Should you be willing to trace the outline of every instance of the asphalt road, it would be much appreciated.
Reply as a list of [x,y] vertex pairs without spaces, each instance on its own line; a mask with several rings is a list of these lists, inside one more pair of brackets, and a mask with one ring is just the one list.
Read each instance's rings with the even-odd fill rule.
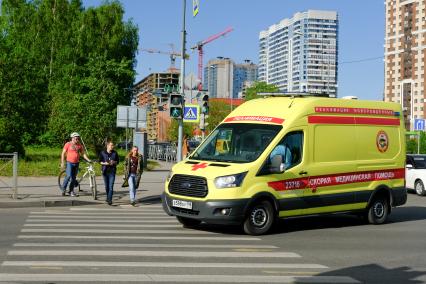
[[0,209],[0,283],[99,283],[103,282],[118,283],[152,283],[156,282],[179,283],[398,283],[426,283],[426,198],[409,194],[408,204],[393,210],[386,225],[368,225],[357,217],[338,215],[282,220],[271,234],[258,237],[244,235],[241,229],[236,227],[202,226],[197,230],[182,228],[176,220],[163,214],[159,204],[143,205],[135,208],[127,205],[108,207],[104,205],[55,208]]

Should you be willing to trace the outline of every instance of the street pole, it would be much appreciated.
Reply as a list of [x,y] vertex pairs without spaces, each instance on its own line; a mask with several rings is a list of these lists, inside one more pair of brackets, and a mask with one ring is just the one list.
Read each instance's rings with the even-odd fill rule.
[[417,145],[418,143],[417,147],[418,145],[417,154],[420,154],[420,132],[417,133],[418,142]]
[[231,61],[229,61],[228,74],[228,87],[230,96],[231,110],[232,112],[233,108],[233,91],[231,85]]
[[[180,84],[180,89],[182,97],[183,101],[184,99],[184,82],[185,70],[186,38],[185,22],[186,10],[186,0],[183,0],[183,15],[182,36],[181,63]],[[182,159],[182,150],[183,128],[183,117],[182,119],[178,119],[178,136],[177,157],[177,162],[180,162]]]

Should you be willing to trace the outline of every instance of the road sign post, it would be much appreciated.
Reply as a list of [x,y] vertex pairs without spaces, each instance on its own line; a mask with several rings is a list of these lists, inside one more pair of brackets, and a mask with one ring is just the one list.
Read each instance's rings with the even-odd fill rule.
[[200,109],[199,105],[191,104],[186,104],[184,108],[183,115],[183,120],[184,122],[193,123],[198,123],[200,119]]

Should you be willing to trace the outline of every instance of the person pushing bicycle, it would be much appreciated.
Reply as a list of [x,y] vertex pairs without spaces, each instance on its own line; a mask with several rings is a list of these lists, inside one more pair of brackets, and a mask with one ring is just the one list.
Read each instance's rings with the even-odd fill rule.
[[69,182],[70,182],[69,189],[69,194],[73,197],[78,196],[74,191],[74,187],[76,183],[76,179],[79,169],[79,164],[80,156],[83,156],[87,162],[91,162],[87,155],[85,150],[80,140],[80,136],[77,132],[73,132],[70,136],[72,141],[66,143],[63,148],[61,156],[61,169],[64,169],[64,163],[66,157],[66,176],[61,187],[62,196],[64,196]]

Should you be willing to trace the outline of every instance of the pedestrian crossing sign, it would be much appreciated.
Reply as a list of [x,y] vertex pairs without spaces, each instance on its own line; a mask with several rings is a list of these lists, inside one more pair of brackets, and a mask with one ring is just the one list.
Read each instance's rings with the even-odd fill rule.
[[195,123],[199,123],[199,122],[200,116],[199,118],[200,109],[199,105],[191,104],[185,104],[184,111],[183,121],[186,122]]

